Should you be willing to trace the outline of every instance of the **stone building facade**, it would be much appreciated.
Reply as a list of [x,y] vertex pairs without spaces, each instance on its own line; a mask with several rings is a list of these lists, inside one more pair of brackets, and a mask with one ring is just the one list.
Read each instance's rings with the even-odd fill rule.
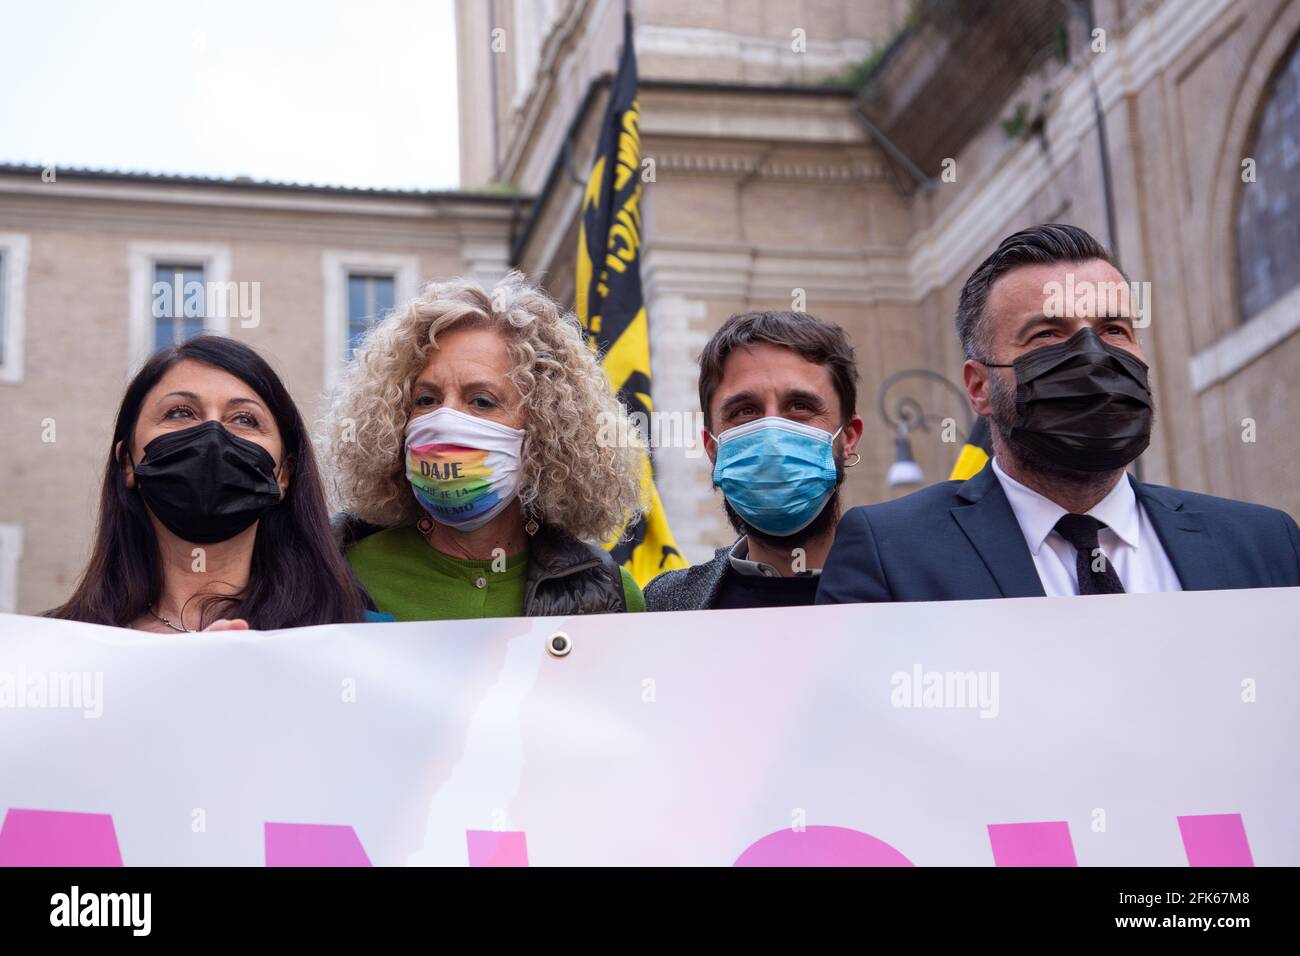
[[[709,334],[732,312],[805,303],[808,311],[845,326],[856,344],[862,376],[863,460],[847,481],[850,504],[878,500],[897,492],[885,485],[895,437],[876,409],[878,387],[895,372],[922,367],[959,383],[962,358],[951,322],[962,281],[1003,236],[1034,222],[1076,222],[1116,249],[1130,278],[1151,283],[1151,325],[1142,333],[1160,404],[1155,438],[1137,466],[1145,480],[1275,505],[1300,515],[1300,386],[1300,104],[1300,0],[1007,0],[995,5],[943,0],[909,3],[635,0],[633,10],[641,83],[642,154],[655,162],[644,200],[643,272],[649,305],[656,410],[696,410],[696,356]],[[512,256],[563,298],[571,295],[578,200],[621,36],[622,0],[458,0],[463,184],[510,182],[535,199],[531,215]],[[699,560],[730,535],[708,476],[707,460],[660,448],[655,463],[672,528],[687,555]],[[964,424],[965,405],[948,388],[913,378],[886,397],[891,412],[899,396],[914,398],[932,419],[910,437],[928,481],[944,479],[957,453],[936,423],[945,416]]]
[[346,360],[349,276],[389,277],[397,299],[414,295],[423,278],[467,274],[490,283],[506,271],[510,231],[523,215],[518,200],[495,195],[390,192],[0,166],[0,324],[5,336],[0,392],[0,609],[39,613],[67,597],[86,559],[117,405],[130,376],[152,350],[157,332],[150,294],[157,274],[201,275],[205,283],[257,283],[257,308],[208,315],[196,323],[247,342],[273,363],[309,422],[321,413],[321,395]]

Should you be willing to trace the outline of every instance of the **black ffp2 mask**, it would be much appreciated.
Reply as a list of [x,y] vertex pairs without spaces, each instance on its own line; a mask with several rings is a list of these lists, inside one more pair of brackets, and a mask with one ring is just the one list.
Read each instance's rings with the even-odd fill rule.
[[229,433],[217,420],[156,437],[145,446],[143,459],[134,469],[138,488],[148,508],[173,534],[185,541],[208,545],[230,539],[244,530],[280,501],[281,491],[275,476],[275,460],[262,446]]
[[985,364],[993,368],[1014,368],[1016,377],[1016,419],[1007,436],[1008,443],[1074,471],[1096,473],[1125,467],[1149,446],[1154,404],[1148,380],[1148,366],[1126,350],[1102,342],[1091,328],[1084,328],[1064,342],[1031,350],[1008,365]]

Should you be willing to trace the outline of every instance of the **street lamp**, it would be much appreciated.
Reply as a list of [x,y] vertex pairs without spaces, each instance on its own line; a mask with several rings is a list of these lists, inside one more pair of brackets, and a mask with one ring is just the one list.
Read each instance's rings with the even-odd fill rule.
[[924,475],[922,468],[914,459],[908,430],[905,425],[899,425],[895,440],[896,456],[886,475],[887,485],[891,488],[919,486],[923,483]]
[[943,418],[933,415],[927,416],[919,401],[906,394],[898,398],[891,409],[888,400],[888,393],[895,384],[906,379],[924,379],[941,384],[957,397],[959,406],[966,410],[966,427],[962,435],[963,441],[967,438],[974,422],[974,417],[964,392],[955,384],[939,373],[926,369],[905,369],[890,376],[879,386],[878,405],[881,418],[895,433],[895,459],[887,473],[886,480],[889,488],[902,488],[918,486],[924,482],[924,472],[914,458],[910,436],[912,430],[925,430],[930,423],[943,422]]

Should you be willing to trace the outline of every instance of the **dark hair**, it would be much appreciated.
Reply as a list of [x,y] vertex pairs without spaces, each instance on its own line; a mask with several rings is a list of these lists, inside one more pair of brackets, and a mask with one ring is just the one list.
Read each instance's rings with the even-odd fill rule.
[[118,411],[104,471],[97,528],[90,560],[71,597],[61,606],[46,612],[46,616],[124,627],[147,612],[158,599],[163,581],[156,535],[138,489],[128,489],[116,447],[130,448],[143,400],[169,369],[187,358],[223,370],[245,382],[265,402],[281,433],[285,461],[292,461],[292,478],[282,500],[262,516],[256,532],[248,584],[240,594],[206,603],[200,620],[206,625],[211,617],[242,617],[259,630],[328,623],[349,623],[361,620],[369,601],[331,537],[328,513],[310,440],[299,412],[276,373],[252,348],[231,339],[207,333],[155,353],[129,383]]
[[705,346],[700,356],[699,397],[707,428],[712,428],[710,402],[723,376],[723,368],[730,353],[737,348],[763,343],[789,348],[808,361],[827,368],[840,402],[843,421],[847,422],[856,412],[857,372],[853,348],[842,328],[805,313],[785,311],[757,311],[734,315],[727,319]]
[[989,359],[990,333],[987,323],[986,305],[992,286],[1003,275],[1019,266],[1065,262],[1081,262],[1098,259],[1116,265],[1110,252],[1090,234],[1077,226],[1051,223],[1025,229],[1005,238],[991,255],[978,266],[967,280],[961,291],[956,314],[956,329],[965,357]]

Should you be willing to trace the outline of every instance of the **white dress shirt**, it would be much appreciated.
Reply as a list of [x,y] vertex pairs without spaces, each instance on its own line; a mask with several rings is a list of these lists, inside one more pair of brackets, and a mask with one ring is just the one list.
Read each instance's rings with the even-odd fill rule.
[[[1129,593],[1182,591],[1181,583],[1144,509],[1138,501],[1128,477],[1124,475],[1111,491],[1087,513],[1107,525],[1099,531],[1099,546]],[[991,464],[1018,522],[1047,597],[1079,594],[1076,548],[1053,529],[1057,521],[1069,512],[1058,504],[1007,475],[994,459]]]

